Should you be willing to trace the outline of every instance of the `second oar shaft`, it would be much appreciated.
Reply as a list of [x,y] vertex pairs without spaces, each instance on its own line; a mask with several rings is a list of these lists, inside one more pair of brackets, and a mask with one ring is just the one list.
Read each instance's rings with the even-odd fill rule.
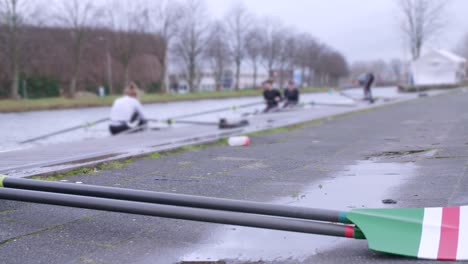
[[354,238],[354,226],[338,225],[301,220],[249,214],[243,214],[230,212],[201,209],[145,203],[81,196],[42,192],[0,188],[0,199],[53,205],[96,210],[167,218],[233,225],[269,229],[322,235]]
[[88,185],[70,184],[5,177],[2,181],[0,177],[0,185],[9,188],[48,192],[50,192],[106,198],[133,201],[199,208],[229,211],[247,213],[304,219],[328,222],[333,222],[348,223],[346,215],[338,211],[315,209],[309,208],[243,201],[187,195],[164,193],[136,190]]
[[101,123],[109,121],[109,118],[105,118],[92,122],[88,122],[82,125],[80,125],[73,127],[65,129],[55,132],[44,135],[34,138],[20,142],[18,143],[21,144],[25,144],[30,143],[48,138],[53,136],[57,136],[58,135],[63,134],[77,130],[85,128],[94,126]]

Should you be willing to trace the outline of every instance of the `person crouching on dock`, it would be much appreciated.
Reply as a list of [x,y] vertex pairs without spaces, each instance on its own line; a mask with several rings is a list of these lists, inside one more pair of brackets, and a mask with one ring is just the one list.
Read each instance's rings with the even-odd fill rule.
[[264,111],[262,112],[266,113],[276,111],[278,110],[279,104],[282,100],[282,96],[280,92],[276,89],[273,88],[273,82],[272,80],[268,80],[263,83],[263,86],[264,90],[263,95],[266,103],[266,107]]
[[144,114],[143,107],[138,98],[139,90],[136,84],[130,83],[124,90],[124,96],[116,100],[113,104],[111,111],[110,117],[111,123],[109,128],[112,135],[116,135],[129,130],[146,125],[147,121]]
[[284,92],[284,97],[286,101],[284,104],[283,108],[288,108],[297,106],[299,102],[300,94],[299,90],[296,87],[294,81],[289,81],[287,90],[286,88]]

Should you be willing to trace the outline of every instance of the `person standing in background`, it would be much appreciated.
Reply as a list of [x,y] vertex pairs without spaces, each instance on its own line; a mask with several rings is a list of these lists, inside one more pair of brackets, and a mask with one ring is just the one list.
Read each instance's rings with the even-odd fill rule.
[[369,101],[371,104],[375,102],[375,101],[372,94],[372,87],[375,81],[375,77],[373,73],[371,72],[368,73],[363,75],[359,78],[359,84],[363,87],[364,91],[364,100]]

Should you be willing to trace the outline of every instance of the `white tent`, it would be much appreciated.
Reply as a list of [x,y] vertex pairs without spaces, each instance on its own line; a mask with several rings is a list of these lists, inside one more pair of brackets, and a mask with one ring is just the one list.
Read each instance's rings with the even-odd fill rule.
[[467,61],[466,59],[445,50],[431,50],[417,60],[412,63],[411,67],[414,85],[451,85],[458,84],[464,81],[466,77]]

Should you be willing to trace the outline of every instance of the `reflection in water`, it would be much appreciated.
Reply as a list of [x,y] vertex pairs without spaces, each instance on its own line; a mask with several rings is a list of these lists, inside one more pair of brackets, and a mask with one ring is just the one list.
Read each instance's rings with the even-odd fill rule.
[[[382,199],[386,199],[402,182],[415,174],[417,166],[412,163],[376,163],[369,161],[361,161],[356,164],[347,168],[334,179],[326,179],[315,183],[301,193],[301,200],[288,198],[275,201],[275,203],[316,208],[324,208],[340,210],[349,210],[353,208],[382,207]],[[209,241],[205,242],[203,246],[184,256],[182,260],[191,261],[202,261],[234,259],[244,261],[278,261],[290,259],[301,261],[310,256],[331,248],[340,242],[347,241],[348,239],[310,235],[241,227],[223,226],[210,237],[205,238]]]

